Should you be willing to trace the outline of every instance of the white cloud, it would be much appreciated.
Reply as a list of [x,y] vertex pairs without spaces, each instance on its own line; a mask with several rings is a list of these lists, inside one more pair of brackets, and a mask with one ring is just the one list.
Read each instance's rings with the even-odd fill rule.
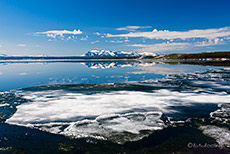
[[1,45],[0,45],[1,48],[3,46]]
[[191,45],[191,43],[162,43],[160,44],[153,44],[149,45],[143,44],[137,44],[127,45],[130,46],[135,47],[139,47],[142,48],[138,50],[140,51],[145,52],[154,52],[169,51],[177,51],[188,49]]
[[114,40],[109,41],[112,43],[123,43],[123,41],[119,40],[114,41],[116,40]]
[[25,47],[27,45],[25,44],[17,44],[17,46],[21,47]]
[[86,36],[81,38],[80,40],[84,41],[88,39],[88,35],[86,35]]
[[165,39],[169,40],[178,39],[182,39],[182,40],[194,38],[200,38],[209,39],[213,40],[219,37],[226,37],[226,38],[230,36],[230,27],[223,27],[225,28],[211,29],[201,29],[185,31],[177,31],[159,30],[159,31],[155,29],[153,31],[143,32],[130,32],[126,34],[119,34],[115,35],[111,34],[107,34],[106,37],[122,37],[127,38],[131,37],[136,38],[141,37],[151,39],[161,39],[165,40]]
[[56,39],[48,39],[49,42],[56,41]]
[[99,42],[99,40],[98,40],[91,42],[91,44],[94,44]]
[[70,36],[66,38],[68,39],[66,40],[72,40],[72,37]]
[[98,32],[94,33],[98,36],[102,35]]
[[36,32],[35,35],[46,35],[48,37],[53,38],[57,38],[55,37],[60,36],[62,39],[64,36],[65,35],[78,35],[83,33],[80,29],[76,30],[75,28],[73,31],[63,30],[54,30],[42,32]]
[[155,44],[132,44],[127,46],[137,47],[142,48],[138,50],[140,51],[145,52],[157,52],[170,51],[174,51],[191,50],[195,48],[204,47],[206,47],[211,46],[224,44],[224,40],[222,39],[214,39],[216,40],[212,40],[197,42],[169,42],[169,41],[165,43]]
[[140,29],[153,28],[150,26],[128,26],[124,27],[118,28],[115,30],[119,30],[132,31],[137,31],[135,30]]
[[219,45],[224,44],[224,40],[222,39],[217,38],[213,40],[211,40],[198,42],[194,43],[194,46],[201,47],[211,46],[215,45]]

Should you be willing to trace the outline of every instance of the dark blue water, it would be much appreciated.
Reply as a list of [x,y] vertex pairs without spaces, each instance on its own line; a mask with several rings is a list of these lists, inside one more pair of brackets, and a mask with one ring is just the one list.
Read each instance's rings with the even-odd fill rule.
[[135,62],[96,62],[76,63],[72,62],[32,63],[2,63],[0,71],[0,119],[0,152],[7,153],[21,152],[30,153],[48,153],[52,152],[59,153],[150,153],[195,152],[228,152],[230,144],[230,76],[230,67],[221,67],[190,65],[173,65],[150,62],[137,61]]

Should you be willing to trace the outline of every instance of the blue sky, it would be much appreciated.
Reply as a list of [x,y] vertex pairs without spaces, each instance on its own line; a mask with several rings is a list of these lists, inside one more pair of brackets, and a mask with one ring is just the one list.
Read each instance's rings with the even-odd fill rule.
[[81,55],[89,50],[96,49],[119,50],[143,52],[172,53],[183,53],[209,51],[230,51],[230,0],[224,0],[138,0],[87,0],[83,1],[71,0],[55,0],[57,1],[45,0],[34,1],[28,0],[0,0],[0,54],[17,55]]

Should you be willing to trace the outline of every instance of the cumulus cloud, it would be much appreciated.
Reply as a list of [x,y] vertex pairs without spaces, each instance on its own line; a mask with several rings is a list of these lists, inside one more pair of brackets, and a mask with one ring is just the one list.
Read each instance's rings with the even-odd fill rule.
[[63,38],[65,34],[66,35],[78,35],[83,33],[80,29],[76,30],[75,28],[73,31],[63,30],[53,30],[42,32],[36,32],[35,35],[46,35],[47,37],[54,38],[54,40],[57,36],[61,36],[59,37]]
[[219,45],[224,44],[224,40],[223,39],[215,38],[217,39],[205,41],[197,42],[194,43],[194,46],[199,47],[204,47],[208,46]]
[[99,42],[99,40],[98,40],[91,42],[91,44],[94,44]]
[[112,40],[108,42],[115,43],[123,43],[123,41],[121,40]]
[[196,38],[211,39],[211,40],[215,39],[219,37],[229,37],[230,35],[230,27],[223,27],[225,28],[209,29],[200,29],[185,31],[174,31],[162,30],[158,30],[154,29],[153,31],[143,32],[130,32],[126,34],[119,34],[115,35],[111,34],[107,34],[106,37],[118,37],[131,38],[129,37],[137,38],[139,37],[151,39],[161,39],[165,40],[165,39],[169,40],[180,39],[184,40],[187,39]]
[[120,30],[131,31],[136,31],[137,29],[141,29],[152,28],[152,26],[125,26],[127,27],[116,28],[116,30]]
[[88,35],[86,35],[86,36],[81,38],[80,40],[84,41],[88,39]]
[[[223,27],[225,28],[209,29],[201,29],[185,31],[177,31],[159,30],[159,31],[155,29],[153,31],[143,32],[131,32],[124,34],[117,34],[115,35],[111,34],[107,34],[106,37],[111,38],[116,38],[116,37],[128,39],[126,38],[141,38],[143,43],[141,44],[132,44],[127,46],[137,47],[140,48],[139,51],[146,52],[153,51],[157,52],[166,51],[177,51],[188,50],[192,50],[195,48],[207,47],[212,46],[226,44],[227,40],[229,40],[230,38],[230,27]],[[150,44],[145,44],[145,39],[165,40],[167,41],[166,43]]]
[[17,44],[17,46],[21,47],[25,47],[27,45],[25,44]]
[[211,46],[224,44],[224,40],[222,39],[216,39],[212,40],[196,42],[169,42],[169,41],[165,43],[155,44],[135,44],[127,45],[133,47],[138,47],[140,48],[139,51],[146,52],[155,52],[172,51],[177,51],[190,50],[195,48]]
[[189,48],[191,45],[191,43],[163,43],[159,44],[152,44],[148,45],[144,44],[136,44],[128,45],[129,46],[142,48],[138,50],[140,51],[145,52],[154,52],[169,51],[178,51],[182,50],[189,49]]
[[98,32],[94,33],[98,36],[102,35]]

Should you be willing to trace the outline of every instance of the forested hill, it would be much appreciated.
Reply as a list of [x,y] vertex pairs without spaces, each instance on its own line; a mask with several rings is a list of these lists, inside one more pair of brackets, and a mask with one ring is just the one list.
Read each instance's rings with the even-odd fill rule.
[[225,51],[227,52],[208,52],[200,53],[184,54],[172,54],[162,55],[155,58],[162,59],[176,59],[174,60],[179,59],[179,60],[181,59],[185,60],[192,59],[210,59],[208,58],[213,59],[221,59],[223,58],[230,59],[230,51]]

